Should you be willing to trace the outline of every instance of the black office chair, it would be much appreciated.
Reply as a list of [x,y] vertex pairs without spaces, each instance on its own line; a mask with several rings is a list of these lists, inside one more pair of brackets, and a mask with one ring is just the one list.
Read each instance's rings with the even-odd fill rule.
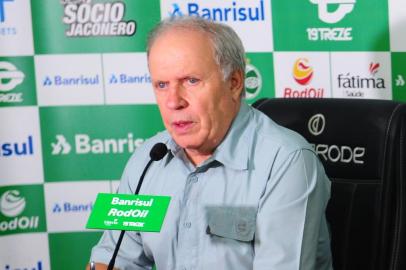
[[262,99],[252,105],[281,125],[297,131],[314,145],[316,152],[323,163],[327,174],[332,182],[332,193],[327,209],[327,218],[330,225],[334,270],[406,270],[406,221],[406,175],[405,139],[406,129],[406,104],[382,100],[348,99]]

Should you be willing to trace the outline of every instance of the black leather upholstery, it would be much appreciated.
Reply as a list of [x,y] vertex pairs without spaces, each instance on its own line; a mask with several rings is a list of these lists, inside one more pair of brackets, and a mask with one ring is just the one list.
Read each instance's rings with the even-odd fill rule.
[[406,225],[405,221],[406,213],[406,175],[405,141],[406,125],[406,104],[391,101],[356,99],[262,99],[252,105],[268,115],[276,122],[298,132],[313,144],[332,183],[332,194],[327,209],[327,216],[330,226],[334,270],[395,270],[406,269]]

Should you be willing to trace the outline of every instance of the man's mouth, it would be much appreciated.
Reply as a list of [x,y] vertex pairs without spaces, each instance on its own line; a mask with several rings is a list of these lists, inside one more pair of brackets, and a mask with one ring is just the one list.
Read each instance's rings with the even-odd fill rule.
[[192,121],[175,121],[171,123],[173,127],[177,133],[185,133],[193,126],[194,122]]

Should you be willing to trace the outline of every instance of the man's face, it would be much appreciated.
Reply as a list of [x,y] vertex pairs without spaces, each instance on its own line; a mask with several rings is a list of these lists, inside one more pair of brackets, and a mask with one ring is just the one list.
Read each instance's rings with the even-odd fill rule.
[[205,159],[194,159],[193,156],[211,155],[214,150],[220,143],[225,136],[240,106],[240,93],[243,87],[243,77],[242,72],[234,72],[225,82],[219,67],[214,59],[214,53],[211,42],[207,36],[200,32],[182,29],[172,29],[160,36],[151,47],[148,61],[154,90],[163,121],[166,128],[178,145],[182,147],[195,164],[199,163]]

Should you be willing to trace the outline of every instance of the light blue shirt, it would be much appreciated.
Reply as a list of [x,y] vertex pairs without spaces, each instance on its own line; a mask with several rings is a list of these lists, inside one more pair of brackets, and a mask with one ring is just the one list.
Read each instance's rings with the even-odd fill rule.
[[[149,151],[156,142],[165,142],[170,151],[161,161],[153,162],[145,177],[140,194],[165,195],[173,197],[160,233],[144,233],[126,232],[115,266],[121,269],[151,269],[154,262],[158,270],[246,270],[251,269],[260,270],[308,270],[331,269],[331,259],[329,235],[325,215],[325,210],[330,194],[330,183],[319,160],[311,147],[300,135],[275,123],[262,113],[243,103],[238,114],[225,138],[209,159],[197,167],[193,166],[183,151],[171,138],[167,132],[160,133],[147,141],[137,149],[127,164],[118,193],[133,193],[141,174],[149,159]],[[120,231],[106,231],[98,244],[93,248],[91,260],[108,264]]]

